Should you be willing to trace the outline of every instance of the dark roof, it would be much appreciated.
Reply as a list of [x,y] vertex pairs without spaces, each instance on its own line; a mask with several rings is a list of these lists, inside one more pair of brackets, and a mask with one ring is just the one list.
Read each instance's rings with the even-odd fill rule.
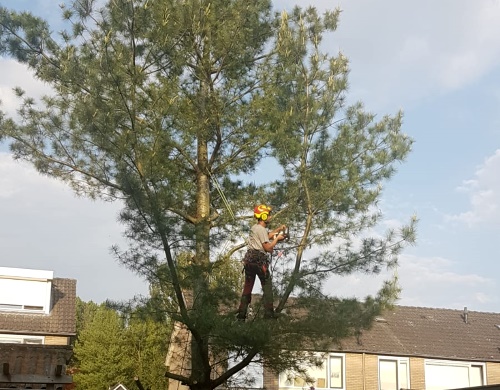
[[0,312],[0,333],[34,334],[47,335],[51,335],[72,336],[76,334],[76,280],[72,279],[58,278],[52,279],[52,300],[50,314],[31,314],[16,312]]
[[431,358],[461,360],[500,361],[500,313],[492,313],[471,311],[465,316],[463,310],[457,310],[401,306],[396,306],[393,310],[387,311],[375,321],[371,329],[363,331],[359,339],[353,338],[341,342],[341,349],[346,352],[355,352],[374,353],[380,355],[416,356]]

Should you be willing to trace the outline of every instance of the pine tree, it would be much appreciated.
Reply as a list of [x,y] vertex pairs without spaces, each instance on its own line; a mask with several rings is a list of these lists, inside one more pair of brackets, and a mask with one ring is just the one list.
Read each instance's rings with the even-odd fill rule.
[[[80,195],[124,200],[121,222],[127,227],[128,249],[114,248],[121,263],[150,280],[157,308],[186,327],[191,337],[192,371],[186,376],[167,371],[167,377],[182,381],[193,389],[214,389],[251,362],[259,359],[274,370],[296,368],[307,355],[300,353],[306,342],[317,349],[362,331],[384,307],[394,301],[398,288],[389,280],[376,296],[361,301],[324,296],[321,289],[331,275],[344,275],[358,271],[373,273],[397,264],[397,258],[404,245],[414,241],[414,220],[398,231],[370,234],[383,216],[376,208],[384,184],[409,153],[412,141],[401,131],[402,114],[377,119],[359,104],[346,105],[348,61],[341,53],[332,56],[321,52],[323,36],[335,30],[339,16],[338,10],[319,15],[314,8],[274,14],[269,0],[160,0],[114,0],[99,8],[94,0],[77,0],[62,11],[72,30],[53,36],[47,23],[27,13],[19,14],[0,8],[0,52],[28,65],[37,77],[53,87],[53,92],[38,105],[19,88],[19,121],[0,116],[0,138],[8,139],[15,158],[29,161],[42,173],[65,181]],[[274,275],[278,311],[300,312],[302,316],[290,316],[271,324],[259,320],[236,327],[228,307],[236,306],[239,290],[234,287],[235,273],[231,258],[236,258],[254,204],[269,203],[278,211],[274,219],[292,226],[294,235]],[[238,355],[241,362],[228,369],[227,352]],[[258,174],[263,186],[248,182]],[[259,164],[265,156],[268,162],[263,170]]]

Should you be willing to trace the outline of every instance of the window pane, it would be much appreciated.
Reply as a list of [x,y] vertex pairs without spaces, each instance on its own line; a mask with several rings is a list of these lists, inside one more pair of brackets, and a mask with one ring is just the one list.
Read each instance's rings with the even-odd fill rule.
[[380,390],[398,390],[397,381],[397,360],[379,360],[379,370]]
[[43,337],[32,336],[24,335],[10,335],[0,334],[0,343],[13,343],[18,344],[22,343],[29,344],[43,344]]
[[290,377],[290,373],[288,372],[283,372],[285,373],[280,373],[279,380],[279,386],[282,387],[289,387],[293,386],[293,377]]
[[469,367],[464,365],[455,365],[433,364],[427,363],[425,369],[425,376],[426,390],[440,390],[458,388],[469,387]]
[[293,387],[309,389],[311,387],[318,389],[327,388],[328,384],[327,378],[327,368],[326,359],[324,359],[321,367],[316,367],[312,366],[307,368],[307,374],[313,381],[310,383],[306,383],[305,379],[298,374],[289,371],[287,372],[280,373],[279,380],[279,384],[280,388],[285,387]]
[[[242,388],[263,388],[263,367],[260,363],[250,362],[251,363],[237,373],[232,376],[231,381],[232,386]],[[240,360],[239,358],[235,358],[234,356],[230,356],[228,360],[228,368],[234,367]],[[255,359],[258,360],[259,358],[258,354]]]
[[43,340],[39,338],[25,338],[23,341],[24,344],[43,344]]
[[326,359],[325,359],[321,367],[311,367],[308,371],[308,375],[315,379],[315,382],[311,385],[317,388],[326,388],[327,386],[327,370]]
[[51,283],[46,281],[23,280],[13,279],[2,279],[0,281],[0,307],[4,309],[11,309],[22,310],[24,305],[39,307],[48,308],[48,302],[50,302],[50,291]]
[[479,386],[483,385],[483,367],[481,366],[471,366],[470,371],[470,386]]
[[403,389],[407,389],[411,386],[409,386],[408,375],[409,372],[408,367],[408,362],[406,361],[399,361],[399,385],[398,387]]
[[338,356],[330,356],[330,387],[333,388],[343,388],[343,376],[342,378],[343,370],[342,364],[343,360],[342,357]]
[[295,377],[294,380],[293,386],[296,387],[305,387],[306,385],[305,380],[303,378],[299,377]]

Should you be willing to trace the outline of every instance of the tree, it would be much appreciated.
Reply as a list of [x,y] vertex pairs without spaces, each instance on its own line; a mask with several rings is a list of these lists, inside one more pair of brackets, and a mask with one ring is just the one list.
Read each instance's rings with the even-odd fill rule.
[[[376,296],[361,301],[324,296],[322,288],[330,276],[356,272],[377,273],[385,266],[394,266],[404,245],[414,241],[414,221],[384,236],[372,231],[383,216],[376,208],[384,184],[410,151],[412,141],[401,131],[402,113],[378,119],[364,110],[362,104],[346,105],[348,61],[341,53],[332,56],[321,51],[323,35],[335,31],[340,11],[336,10],[320,16],[314,8],[296,8],[290,13],[273,13],[270,0],[218,0],[112,0],[100,9],[93,0],[76,0],[62,10],[72,29],[55,36],[45,22],[29,14],[0,10],[0,51],[27,65],[38,78],[53,86],[53,95],[44,97],[38,105],[18,88],[21,103],[17,121],[2,116],[0,138],[10,139],[14,157],[31,162],[40,172],[67,182],[79,195],[124,201],[121,217],[131,246],[126,250],[114,249],[120,262],[149,279],[161,308],[174,320],[182,323],[191,335],[192,372],[187,375],[167,371],[166,376],[184,382],[193,389],[214,389],[257,358],[274,370],[297,368],[306,355],[298,353],[306,342],[317,349],[362,331],[397,294],[397,286],[389,280]],[[257,203],[271,203],[277,212],[275,218],[293,227],[294,237],[275,275],[279,311],[302,312],[301,317],[290,316],[271,324],[258,321],[233,327],[233,316],[225,308],[235,306],[240,291],[231,282],[235,259],[249,220],[248,213]],[[265,173],[266,186],[251,182],[264,157],[278,173]],[[228,350],[241,360],[230,368],[226,363]]]
[[84,302],[78,299],[77,306],[78,321],[77,332],[77,338],[74,348],[73,366],[75,382],[78,389],[104,389],[121,382],[129,388],[135,388],[134,378],[138,377],[145,388],[156,389],[166,389],[165,366],[165,358],[170,332],[170,326],[163,321],[158,321],[149,317],[147,310],[138,309],[133,313],[120,313],[104,304],[97,305],[92,302]]
[[129,352],[125,338],[123,321],[117,313],[101,304],[94,313],[92,319],[86,322],[84,326],[80,331],[74,347],[74,352],[78,369],[75,373],[74,379],[78,389],[105,389],[112,385],[120,382],[131,388],[133,383],[133,357]]
[[133,359],[135,377],[139,377],[145,389],[167,389],[167,381],[165,377],[165,359],[167,351],[170,333],[170,326],[166,326],[165,322],[158,322],[148,318],[132,318],[126,330],[125,335],[126,343],[130,351],[130,355]]

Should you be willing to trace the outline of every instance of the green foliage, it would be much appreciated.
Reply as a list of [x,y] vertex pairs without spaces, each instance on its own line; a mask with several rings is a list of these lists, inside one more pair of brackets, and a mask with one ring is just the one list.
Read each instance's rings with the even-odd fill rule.
[[97,305],[92,302],[85,303],[78,299],[78,307],[83,316],[78,316],[78,325],[77,340],[74,347],[74,366],[75,370],[74,381],[79,389],[92,389],[107,388],[118,383],[122,383],[129,388],[135,387],[134,378],[139,377],[143,386],[155,389],[166,389],[166,381],[164,377],[166,351],[169,338],[169,327],[163,322],[159,322],[147,317],[130,317],[127,321],[114,310],[108,308],[105,304]]
[[133,381],[131,376],[133,361],[127,349],[127,344],[123,333],[124,325],[122,320],[116,312],[101,305],[95,312],[92,318],[80,332],[74,347],[74,353],[78,363],[78,369],[73,377],[78,388],[92,390],[90,389],[106,388],[120,382],[130,388]]
[[[175,320],[184,324],[191,337],[192,373],[181,377],[170,371],[166,376],[183,381],[193,388],[212,389],[221,385],[253,359],[260,359],[274,370],[297,367],[303,356],[293,351],[308,345],[320,348],[360,334],[379,312],[396,300],[399,289],[391,280],[373,298],[344,300],[324,295],[324,285],[331,276],[360,272],[372,274],[397,265],[398,256],[406,245],[414,243],[416,218],[400,228],[382,233],[377,229],[383,217],[377,206],[386,182],[409,153],[413,142],[401,131],[402,113],[379,117],[364,110],[362,102],[347,106],[348,60],[342,53],[332,55],[322,51],[325,36],[335,31],[341,11],[337,10],[320,15],[313,7],[273,14],[269,0],[112,0],[100,7],[96,1],[76,0],[62,10],[69,29],[53,35],[47,23],[27,13],[16,13],[0,7],[0,52],[26,64],[36,76],[54,89],[38,103],[18,88],[18,121],[0,114],[0,139],[9,139],[13,157],[31,162],[40,172],[68,183],[79,195],[123,201],[120,221],[125,225],[129,248],[112,248],[119,261],[151,282],[151,300],[139,310],[143,321],[152,310],[157,320]],[[232,308],[238,304],[239,250],[249,228],[252,205],[264,202],[274,206],[276,222],[289,224],[293,236],[273,270],[278,312],[292,313],[272,324],[260,320],[258,302],[253,303],[255,318],[241,326],[233,326]],[[85,311],[81,313],[82,338],[76,346],[89,360],[96,350],[85,339],[98,340],[99,334],[91,324],[122,346],[121,336],[111,334],[122,326],[116,313],[97,310],[88,326]],[[91,382],[110,378],[92,378],[90,371],[114,358],[103,353],[101,360],[80,361]],[[227,363],[227,351],[240,357],[242,362],[229,369]],[[148,322],[129,322],[139,338]],[[126,359],[121,367],[134,367]],[[116,349],[114,359],[124,350]]]
[[135,376],[139,378],[142,384],[145,388],[156,389],[167,389],[167,382],[164,375],[166,370],[165,364],[165,360],[170,333],[170,328],[163,323],[149,319],[141,320],[131,319],[131,320],[125,332],[125,341],[129,351],[130,356],[133,360],[133,367]]
[[76,330],[79,335],[81,331],[87,327],[89,323],[93,321],[96,311],[100,309],[100,305],[97,304],[91,301],[86,302],[77,297],[76,304]]

